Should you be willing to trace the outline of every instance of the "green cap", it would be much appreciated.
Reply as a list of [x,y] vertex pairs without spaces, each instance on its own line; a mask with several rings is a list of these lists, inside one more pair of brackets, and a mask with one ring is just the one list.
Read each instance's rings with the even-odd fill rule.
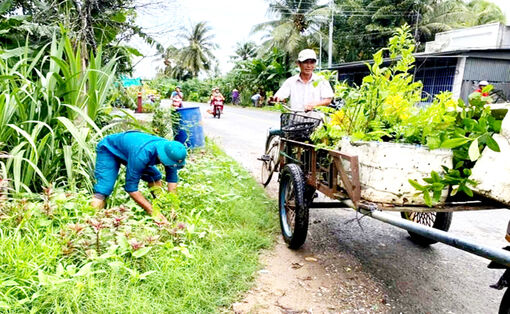
[[162,164],[166,166],[180,166],[184,165],[186,156],[187,156],[187,151],[185,147],[182,143],[175,141],[163,141],[158,143],[157,150],[158,157]]

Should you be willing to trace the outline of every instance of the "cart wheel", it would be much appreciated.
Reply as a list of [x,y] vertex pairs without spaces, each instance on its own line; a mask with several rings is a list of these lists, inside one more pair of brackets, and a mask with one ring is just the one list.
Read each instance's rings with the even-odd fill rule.
[[278,166],[279,154],[279,147],[280,142],[279,140],[279,136],[272,135],[268,140],[266,144],[266,148],[264,156],[261,157],[262,162],[261,173],[261,182],[264,187],[268,185],[271,180],[273,174],[276,170]]
[[305,183],[302,171],[296,164],[288,164],[283,169],[280,180],[279,195],[279,209],[280,223],[283,237],[289,248],[294,249],[300,248],[306,240],[309,216],[309,211],[304,199],[305,187]]
[[500,305],[498,313],[501,314],[510,314],[510,289],[507,288],[507,289],[504,294]]
[[[452,220],[452,212],[429,212],[425,213],[417,212],[401,212],[401,217],[408,220],[430,227],[444,231],[448,231]],[[438,242],[438,241],[427,238],[412,232],[408,231],[412,241],[423,246],[427,246]]]
[[316,196],[316,190],[313,186],[307,185],[306,184],[305,189],[304,198],[306,206],[309,208],[313,202],[313,201]]

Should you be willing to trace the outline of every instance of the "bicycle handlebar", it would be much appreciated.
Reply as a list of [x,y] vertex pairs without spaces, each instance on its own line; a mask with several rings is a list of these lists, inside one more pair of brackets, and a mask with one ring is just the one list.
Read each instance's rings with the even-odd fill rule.
[[[278,103],[285,109],[288,111],[296,113],[303,112],[308,112],[310,111],[300,110],[295,110],[281,102],[276,102]],[[327,107],[332,108],[338,110],[342,107],[342,104],[337,102],[333,102],[333,100]],[[310,110],[311,111],[316,111],[315,107],[314,109]]]

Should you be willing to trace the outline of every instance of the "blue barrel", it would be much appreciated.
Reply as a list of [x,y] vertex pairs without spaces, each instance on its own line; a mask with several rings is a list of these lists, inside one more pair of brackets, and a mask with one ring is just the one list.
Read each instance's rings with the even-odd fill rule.
[[175,140],[180,142],[191,148],[204,146],[205,142],[201,116],[200,109],[199,107],[187,107],[185,108],[177,108],[176,110],[180,115],[180,119],[178,131],[175,137]]

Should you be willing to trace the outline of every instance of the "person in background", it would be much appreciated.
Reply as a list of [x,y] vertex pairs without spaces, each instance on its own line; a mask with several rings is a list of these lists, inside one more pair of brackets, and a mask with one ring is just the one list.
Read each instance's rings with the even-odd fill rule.
[[240,95],[238,90],[237,89],[233,89],[232,94],[232,102],[234,105],[238,105],[240,101],[240,97],[239,97]]
[[487,97],[489,96],[489,93],[487,92],[483,92],[483,90],[489,83],[485,80],[483,80],[478,83],[478,87],[474,92],[482,93],[481,94],[482,96]]
[[290,97],[290,104],[292,110],[308,112],[319,106],[326,106],[330,104],[334,95],[333,91],[329,83],[325,80],[313,73],[317,60],[316,53],[311,49],[303,49],[298,55],[297,64],[300,70],[300,73],[287,79],[274,96],[275,101],[280,102]]
[[254,107],[258,107],[259,103],[260,100],[262,96],[261,96],[259,92],[257,92],[257,93],[251,96],[251,99]]
[[[167,190],[174,193],[177,187],[178,177],[177,170],[184,167],[187,151],[182,143],[165,139],[160,137],[136,131],[128,131],[107,136],[97,144],[96,151],[97,155],[94,174],[96,182],[94,186],[94,194],[91,204],[93,208],[100,209],[105,207],[105,200],[112,192],[122,163],[126,167],[125,190],[135,202],[143,208],[149,215],[153,214],[152,204],[138,190],[139,180],[147,181],[149,186],[162,186],[162,175],[154,165],[164,164],[166,174]],[[166,217],[160,214],[158,218],[166,222]]]
[[[225,99],[223,95],[221,93],[219,87],[215,87],[214,89],[213,87],[213,91],[209,101],[210,106],[211,105],[220,105],[222,115],[223,113],[223,104]],[[212,114],[212,110],[207,111]]]
[[176,86],[175,90],[171,93],[172,106],[176,108],[182,108],[183,94],[181,90],[180,86]]

